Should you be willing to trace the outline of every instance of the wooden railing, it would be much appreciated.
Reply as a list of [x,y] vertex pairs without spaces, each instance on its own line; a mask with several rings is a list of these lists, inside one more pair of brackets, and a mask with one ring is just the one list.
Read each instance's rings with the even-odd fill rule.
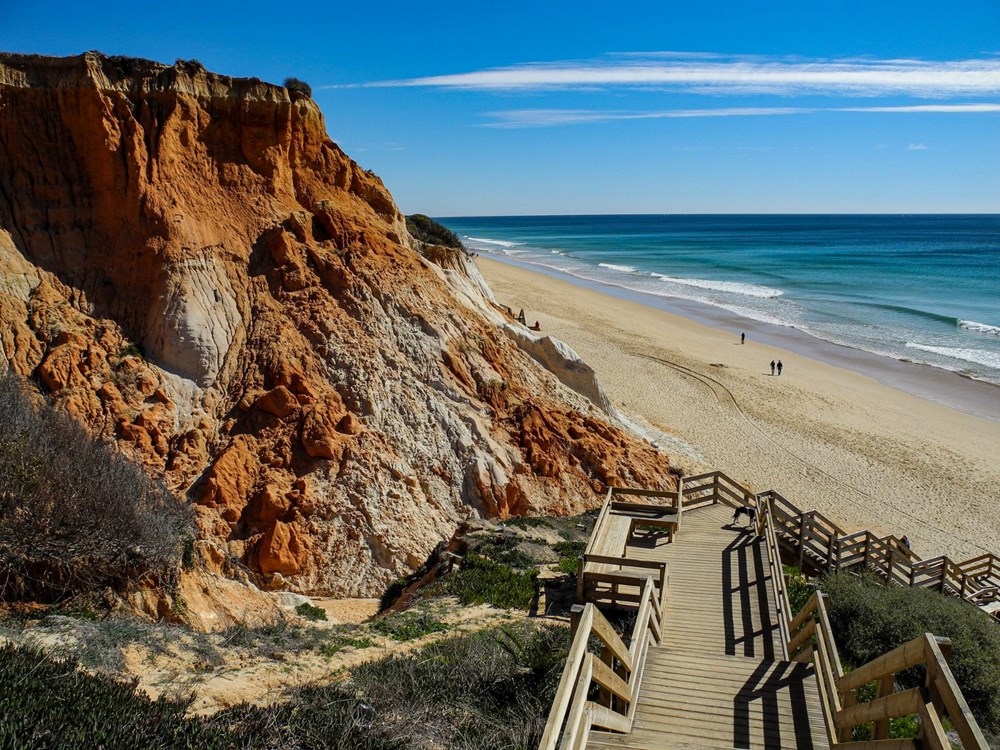
[[[661,642],[663,611],[653,578],[648,576],[643,584],[637,617],[627,647],[610,624],[593,603],[575,606],[573,616],[573,636],[567,659],[538,750],[577,750],[585,747],[592,727],[626,733],[631,732],[649,645]],[[601,644],[599,655],[589,652],[588,646],[593,637]],[[596,701],[590,697],[596,687]]]
[[[817,592],[789,625],[792,636],[788,644],[788,653],[794,661],[813,662],[830,743],[841,750],[877,750],[881,748],[917,748],[916,743],[906,740],[888,740],[891,719],[916,715],[919,719],[919,747],[934,750],[951,750],[951,745],[942,726],[942,718],[947,716],[955,728],[965,750],[988,750],[989,746],[958,687],[948,664],[951,646],[950,640],[925,634],[852,671],[844,673],[828,618],[823,593]],[[895,674],[916,666],[924,666],[926,675],[923,686],[899,691]],[[857,691],[872,682],[877,682],[878,692],[873,700],[859,704]],[[851,741],[855,727],[871,723],[871,740]]]
[[[609,517],[612,511],[619,511],[633,518],[633,523],[655,525],[659,523],[649,519],[649,514],[658,511],[670,511],[676,518],[671,524],[671,534],[680,527],[682,514],[681,490],[674,491],[610,488],[600,511],[593,531],[583,554],[578,560],[577,583],[577,602],[581,604],[588,602],[633,609],[639,607],[642,594],[641,588],[647,577],[652,576],[656,590],[656,597],[661,606],[665,602],[667,579],[667,563],[631,558],[627,556],[627,540],[623,540],[621,550],[612,555],[598,553],[610,522]],[[646,502],[621,499],[642,497]]]
[[[783,651],[790,639],[789,624],[792,618],[782,560],[773,523],[770,517],[771,507],[768,503],[758,504],[756,521],[758,534],[763,537],[768,553],[769,574],[777,608],[777,618]],[[784,658],[789,658],[786,651]]]
[[[865,569],[875,572],[888,585],[931,588],[956,596],[982,608],[1000,600],[1000,558],[989,553],[958,563],[945,556],[923,560],[900,538],[893,536],[878,537],[867,530],[849,534],[817,511],[803,512],[776,492],[770,490],[756,495],[758,513],[765,504],[780,547],[797,558],[801,570],[819,572],[846,571]],[[1000,620],[1000,611],[994,610],[990,615]]]

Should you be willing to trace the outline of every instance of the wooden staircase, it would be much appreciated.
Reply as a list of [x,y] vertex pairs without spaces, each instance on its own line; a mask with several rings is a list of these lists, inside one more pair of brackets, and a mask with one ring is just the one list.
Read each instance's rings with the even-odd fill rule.
[[718,503],[685,514],[683,530],[674,543],[663,546],[659,552],[669,568],[669,607],[664,620],[662,644],[649,650],[631,733],[590,732],[587,748],[828,748],[822,721],[819,697],[811,666],[786,661],[775,616],[777,610],[767,548],[750,528],[731,525],[732,508]]
[[[1000,561],[991,554],[962,563],[922,561],[894,537],[879,538],[865,531],[851,536],[817,512],[804,513],[773,491],[754,495],[719,472],[688,478],[676,492],[610,489],[578,569],[578,601],[573,613],[573,641],[538,750],[637,749],[784,748],[859,750],[951,750],[940,719],[949,716],[966,750],[987,750],[987,744],[948,668],[949,640],[926,634],[847,674],[843,672],[821,593],[796,615],[790,611],[782,566],[783,554],[817,570],[883,569],[886,584],[933,586],[978,605],[995,594],[1000,578]],[[917,740],[887,740],[890,717],[919,716],[921,733]],[[622,639],[597,607],[637,611],[630,636]],[[927,681],[923,688],[897,691],[895,674],[915,666],[925,666]],[[873,680],[879,685],[877,699],[859,705],[857,690]],[[732,522],[734,508],[749,508],[757,511],[756,525]],[[872,741],[851,742],[853,728],[874,721]]]

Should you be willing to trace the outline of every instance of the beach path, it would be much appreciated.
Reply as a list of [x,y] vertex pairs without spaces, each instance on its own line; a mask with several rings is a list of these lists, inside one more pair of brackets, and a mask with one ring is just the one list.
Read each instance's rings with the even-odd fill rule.
[[649,548],[640,539],[625,553],[631,558],[663,560],[669,565],[669,595],[661,644],[650,647],[631,734],[591,731],[587,747],[601,750],[616,748],[829,748],[813,666],[783,660],[777,608],[770,580],[768,550],[762,540],[742,527],[729,524],[733,509],[721,503],[685,512],[683,529],[674,542]]

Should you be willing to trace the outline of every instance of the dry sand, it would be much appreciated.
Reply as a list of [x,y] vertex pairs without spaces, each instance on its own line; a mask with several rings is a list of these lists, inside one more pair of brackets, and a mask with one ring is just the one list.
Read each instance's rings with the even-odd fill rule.
[[[818,509],[850,530],[868,528],[879,534],[907,534],[923,558],[946,554],[959,561],[986,551],[1000,552],[1000,424],[904,393],[861,374],[754,341],[751,334],[744,346],[735,335],[661,310],[482,257],[477,262],[500,302],[526,311],[530,323],[539,319],[543,332],[565,341],[593,366],[613,403],[694,447],[698,460],[679,460],[695,470],[698,461],[758,490],[775,489],[802,509]],[[768,362],[782,359],[785,374],[772,378]],[[683,451],[666,447],[674,456]]]

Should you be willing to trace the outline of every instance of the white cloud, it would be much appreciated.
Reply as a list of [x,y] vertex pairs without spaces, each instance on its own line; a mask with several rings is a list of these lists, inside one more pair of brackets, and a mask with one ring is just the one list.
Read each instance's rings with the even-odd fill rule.
[[809,113],[816,110],[805,108],[791,108],[766,107],[762,108],[735,108],[689,109],[646,112],[632,112],[574,109],[537,109],[509,110],[486,113],[495,120],[484,124],[489,127],[504,128],[543,127],[626,120],[673,119],[711,117],[772,116]]
[[957,114],[1000,113],[1000,104],[990,103],[969,103],[971,104],[900,106],[847,107],[828,108],[768,107],[684,109],[641,112],[581,109],[526,109],[508,110],[485,113],[492,121],[483,124],[487,127],[506,128],[546,127],[627,120],[670,119],[712,117],[733,117],[778,116],[824,113],[952,113]]
[[928,149],[927,145],[920,143],[911,143],[907,146],[907,150],[914,151],[924,151]]
[[838,59],[807,60],[779,58],[720,56],[709,53],[648,53],[624,53],[581,62],[532,63],[453,74],[359,84],[371,87],[430,87],[491,90],[520,90],[595,87],[660,87],[702,93],[835,94],[857,96],[900,94],[921,97],[937,97],[1000,93],[1000,57],[951,61]]

